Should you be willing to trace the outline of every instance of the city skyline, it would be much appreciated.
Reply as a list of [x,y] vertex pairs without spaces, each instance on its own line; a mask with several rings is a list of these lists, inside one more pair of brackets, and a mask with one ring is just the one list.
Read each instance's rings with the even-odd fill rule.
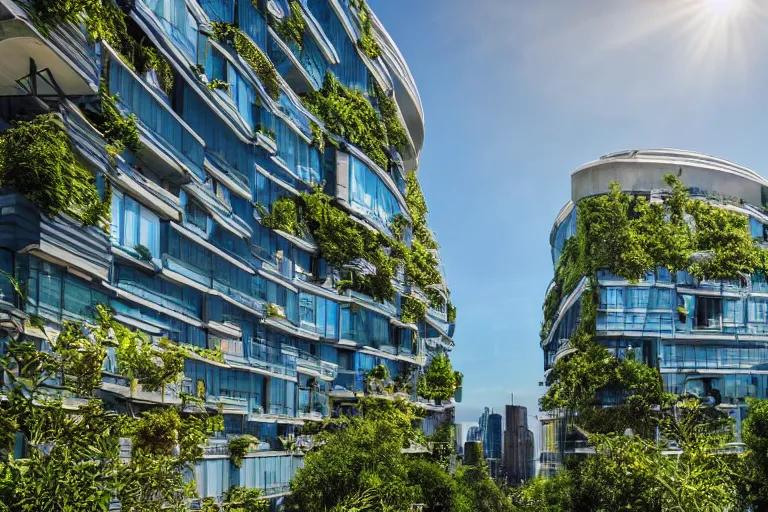
[[[486,405],[502,411],[510,392],[535,416],[543,389],[542,355],[538,345],[542,301],[552,275],[548,233],[553,219],[570,196],[569,172],[600,155],[631,148],[672,147],[702,152],[740,163],[767,177],[768,165],[761,134],[768,131],[768,110],[761,98],[762,84],[768,81],[765,52],[768,36],[758,28],[766,19],[765,6],[758,5],[747,17],[737,11],[739,30],[712,32],[711,14],[688,0],[664,2],[516,2],[484,0],[467,9],[457,0],[441,0],[439,10],[432,3],[403,0],[371,0],[371,6],[387,27],[411,66],[423,97],[427,132],[421,175],[430,202],[432,227],[440,236],[449,284],[466,319],[457,330],[454,359],[464,372],[467,386],[456,416],[459,421],[475,421]],[[454,154],[443,151],[455,141],[456,126],[469,146],[480,150]],[[709,45],[712,58],[704,62],[698,57],[702,45]],[[665,77],[661,88],[657,77]]]

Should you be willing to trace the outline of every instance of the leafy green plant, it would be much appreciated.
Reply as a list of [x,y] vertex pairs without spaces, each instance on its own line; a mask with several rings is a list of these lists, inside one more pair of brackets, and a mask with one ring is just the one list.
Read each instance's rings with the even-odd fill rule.
[[62,329],[54,343],[54,352],[61,357],[63,384],[79,396],[91,396],[94,390],[101,386],[101,374],[103,362],[106,356],[106,347],[97,338],[91,339],[86,333],[81,324],[70,322],[64,322]]
[[85,223],[95,224],[104,207],[95,184],[95,178],[75,154],[72,144],[61,124],[53,114],[39,116],[30,121],[20,121],[0,136],[0,185],[13,188],[37,205],[45,216],[52,218],[60,213],[66,213]]
[[261,219],[261,224],[265,227],[272,229],[278,229],[290,234],[294,235],[298,234],[299,230],[298,226],[299,222],[297,212],[296,203],[292,198],[283,196],[275,200],[272,205],[271,212],[268,212],[263,205],[258,204],[257,209]]
[[275,100],[279,99],[281,92],[280,84],[277,72],[269,58],[250,40],[250,38],[237,27],[229,23],[217,22],[212,23],[213,35],[218,41],[230,43],[241,57],[247,62],[264,86],[268,94]]
[[365,0],[361,0],[358,4],[358,13],[360,18],[361,30],[361,35],[358,41],[358,45],[365,55],[373,59],[381,56],[381,49],[378,43],[374,38],[372,32],[372,22],[370,18],[370,14],[369,9]]
[[318,150],[321,156],[323,155],[325,150],[325,135],[322,129],[318,124],[313,121],[310,121],[310,128],[312,136],[312,143]]
[[132,113],[126,117],[121,112],[117,105],[118,101],[118,95],[110,95],[107,84],[103,81],[100,87],[101,110],[98,114],[89,110],[85,111],[90,120],[95,124],[109,144],[108,151],[112,154],[118,154],[127,148],[136,155],[140,148],[140,137],[136,121],[136,116]]
[[183,343],[179,345],[179,349],[186,355],[190,353],[194,353],[202,358],[221,363],[225,362],[223,351],[217,348],[211,349]]
[[385,149],[388,145],[386,128],[376,111],[361,91],[349,89],[342,85],[330,71],[325,77],[322,88],[304,96],[303,101],[307,108],[323,122],[327,130],[338,135],[358,147],[364,152],[378,165],[384,169],[388,168],[388,157]]
[[401,318],[404,323],[417,323],[422,321],[425,319],[426,311],[426,305],[418,299],[404,295],[401,299]]
[[439,400],[449,400],[454,396],[457,387],[456,378],[456,374],[453,369],[448,355],[436,355],[432,360],[420,383],[418,393],[425,398]]
[[448,323],[452,324],[456,322],[456,316],[457,310],[455,305],[449,302],[447,305],[447,317]]
[[251,435],[242,435],[230,439],[228,445],[231,461],[236,468],[241,468],[243,463],[243,459],[246,454],[258,447],[259,440],[255,437]]
[[290,0],[289,5],[290,13],[282,21],[278,22],[272,17],[270,17],[276,32],[284,41],[294,43],[300,51],[303,46],[304,35],[306,24],[301,6],[297,0]]
[[426,249],[438,249],[439,247],[435,241],[428,227],[427,218],[429,211],[415,171],[411,171],[406,176],[406,201],[412,220],[413,238],[419,242]]
[[260,133],[266,136],[276,142],[276,133],[274,129],[267,128],[267,127],[261,124],[257,124],[254,129],[255,132]]
[[138,62],[136,66],[141,72],[145,72],[149,70],[154,70],[156,74],[161,87],[166,94],[171,94],[175,81],[173,72],[166,58],[159,52],[155,48],[147,46],[140,46]]
[[141,244],[134,245],[134,250],[142,261],[152,261],[153,256],[149,248]]
[[402,148],[406,147],[409,141],[407,133],[400,120],[398,113],[398,107],[394,100],[379,86],[378,82],[374,80],[374,95],[377,101],[379,111],[381,115],[386,131],[389,144],[396,148]]
[[268,318],[283,317],[277,305],[273,303],[266,303],[264,311]]
[[225,493],[223,506],[225,512],[267,512],[269,509],[269,500],[261,498],[262,494],[261,490],[253,488],[247,488],[240,486],[230,486]]
[[206,84],[206,87],[211,90],[215,90],[217,89],[226,91],[230,91],[230,85],[228,82],[214,78]]

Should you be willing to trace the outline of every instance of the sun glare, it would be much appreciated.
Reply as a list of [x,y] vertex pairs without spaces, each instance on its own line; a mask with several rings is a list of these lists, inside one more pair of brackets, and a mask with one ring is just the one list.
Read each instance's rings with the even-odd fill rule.
[[738,9],[740,5],[743,6],[743,1],[737,0],[701,0],[707,10],[708,9],[712,14],[719,15],[726,15],[734,13]]

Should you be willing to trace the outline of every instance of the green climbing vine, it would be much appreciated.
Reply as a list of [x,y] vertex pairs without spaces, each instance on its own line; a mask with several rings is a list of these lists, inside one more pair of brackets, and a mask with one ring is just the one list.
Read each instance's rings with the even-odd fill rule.
[[135,114],[124,116],[117,105],[119,99],[117,95],[110,94],[106,82],[102,81],[100,88],[100,112],[96,113],[90,110],[85,110],[88,117],[97,127],[108,143],[107,149],[110,154],[118,154],[127,148],[136,155],[140,149],[140,138]]
[[374,79],[373,83],[374,93],[385,128],[389,145],[398,148],[403,148],[407,146],[409,141],[407,133],[400,120],[398,113],[398,107],[394,101],[379,85]]
[[358,0],[356,4],[358,8],[358,13],[360,18],[361,30],[361,34],[358,43],[359,47],[367,57],[374,59],[381,56],[381,48],[373,36],[372,31],[372,23],[369,9],[365,0]]
[[270,229],[277,229],[293,235],[299,234],[299,222],[296,203],[291,197],[282,196],[274,201],[271,208],[271,212],[267,211],[266,207],[258,202],[255,207],[260,216],[262,225]]
[[29,121],[15,121],[13,127],[0,135],[0,185],[11,187],[37,205],[45,216],[52,218],[60,213],[67,213],[85,224],[94,225],[105,212],[105,202],[100,197],[95,184],[95,177],[85,166],[74,152],[74,148],[60,121],[52,114],[39,116]]
[[306,28],[306,24],[301,5],[297,0],[290,0],[289,5],[290,12],[283,20],[279,21],[275,20],[273,16],[269,17],[275,30],[284,41],[294,43],[300,52],[302,50],[304,41],[304,33]]
[[383,169],[388,169],[389,158],[385,150],[388,146],[387,133],[385,126],[375,109],[361,91],[350,89],[341,84],[335,76],[330,72],[326,74],[322,88],[302,96],[304,105],[324,123],[326,129],[348,141],[366,153],[370,159]]
[[426,313],[426,305],[418,299],[404,295],[401,300],[401,318],[403,322],[410,323],[417,323],[424,320]]
[[593,276],[602,268],[633,283],[661,266],[671,271],[685,270],[698,279],[738,280],[755,273],[768,271],[768,252],[756,244],[750,234],[748,216],[721,208],[698,199],[691,199],[681,180],[672,174],[664,178],[671,191],[663,202],[651,203],[643,196],[633,197],[621,191],[619,184],[613,183],[608,194],[582,199],[577,206],[577,234],[565,242],[555,270],[554,286],[545,299],[542,335],[546,338],[553,322],[555,313],[562,299],[572,292],[584,276]]
[[424,248],[437,250],[439,246],[435,241],[431,232],[428,227],[427,218],[429,211],[415,171],[411,171],[406,176],[406,194],[405,198],[412,220],[413,238],[419,242]]
[[155,71],[161,87],[166,94],[171,94],[174,84],[174,75],[169,63],[156,49],[148,46],[140,46],[140,61],[136,67],[141,72],[145,72],[151,69]]
[[229,43],[248,64],[261,81],[270,97],[275,100],[279,99],[281,92],[280,83],[278,79],[278,74],[274,66],[270,60],[250,39],[243,31],[231,23],[216,22],[212,23],[213,34],[217,41]]
[[448,323],[452,324],[456,322],[456,317],[457,309],[455,305],[449,302],[447,305],[447,317]]
[[[578,423],[588,431],[600,433],[619,432],[629,426],[639,433],[651,435],[653,423],[648,411],[651,405],[664,405],[670,398],[663,394],[659,373],[635,358],[632,352],[622,359],[612,356],[606,348],[593,340],[599,295],[597,272],[603,268],[633,283],[661,266],[671,271],[686,270],[699,279],[737,280],[748,279],[750,274],[766,272],[767,252],[752,239],[747,216],[697,199],[692,199],[678,177],[670,175],[664,178],[671,190],[663,201],[651,203],[644,197],[634,197],[622,192],[618,184],[612,184],[608,194],[582,199],[577,206],[577,233],[565,243],[555,271],[555,283],[545,299],[542,335],[545,339],[552,327],[557,307],[563,298],[572,292],[583,277],[587,276],[587,287],[580,300],[581,309],[579,323],[570,340],[570,347],[576,351],[556,361],[548,378],[551,386],[540,402],[543,410],[564,408],[577,413]],[[598,407],[607,394],[621,405],[608,409]]]
[[312,143],[318,150],[321,155],[323,155],[325,150],[325,136],[323,132],[321,127],[316,123],[314,121],[310,121],[310,128],[312,136]]
[[244,456],[249,452],[257,448],[259,442],[258,438],[251,435],[241,435],[233,438],[229,440],[228,446],[232,463],[238,468],[242,467]]

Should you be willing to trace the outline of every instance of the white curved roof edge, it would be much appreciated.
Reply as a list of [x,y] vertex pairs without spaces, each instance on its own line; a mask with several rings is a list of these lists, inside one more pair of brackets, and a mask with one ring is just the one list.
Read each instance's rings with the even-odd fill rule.
[[408,85],[409,90],[413,95],[420,114],[423,120],[423,105],[421,99],[415,80],[405,59],[397,46],[380,21],[371,9],[370,14],[373,28],[379,37],[380,42],[384,42],[387,49],[390,49],[394,57],[392,63],[395,68],[394,70],[404,83]]
[[[373,28],[382,49],[382,59],[401,84],[413,103],[421,125],[421,135],[417,138],[412,132],[413,130],[409,127],[407,131],[417,155],[417,159],[420,152],[423,146],[425,128],[424,127],[425,123],[423,105],[418,89],[413,76],[403,56],[395,43],[373,11],[370,12]],[[402,113],[403,106],[399,104],[399,109]]]
[[726,160],[705,154],[692,151],[669,148],[651,149],[628,150],[607,154],[594,161],[582,165],[570,173],[573,176],[586,169],[599,166],[605,163],[620,161],[628,163],[662,163],[680,165],[688,165],[730,173],[756,182],[768,187],[768,181],[753,170]]

